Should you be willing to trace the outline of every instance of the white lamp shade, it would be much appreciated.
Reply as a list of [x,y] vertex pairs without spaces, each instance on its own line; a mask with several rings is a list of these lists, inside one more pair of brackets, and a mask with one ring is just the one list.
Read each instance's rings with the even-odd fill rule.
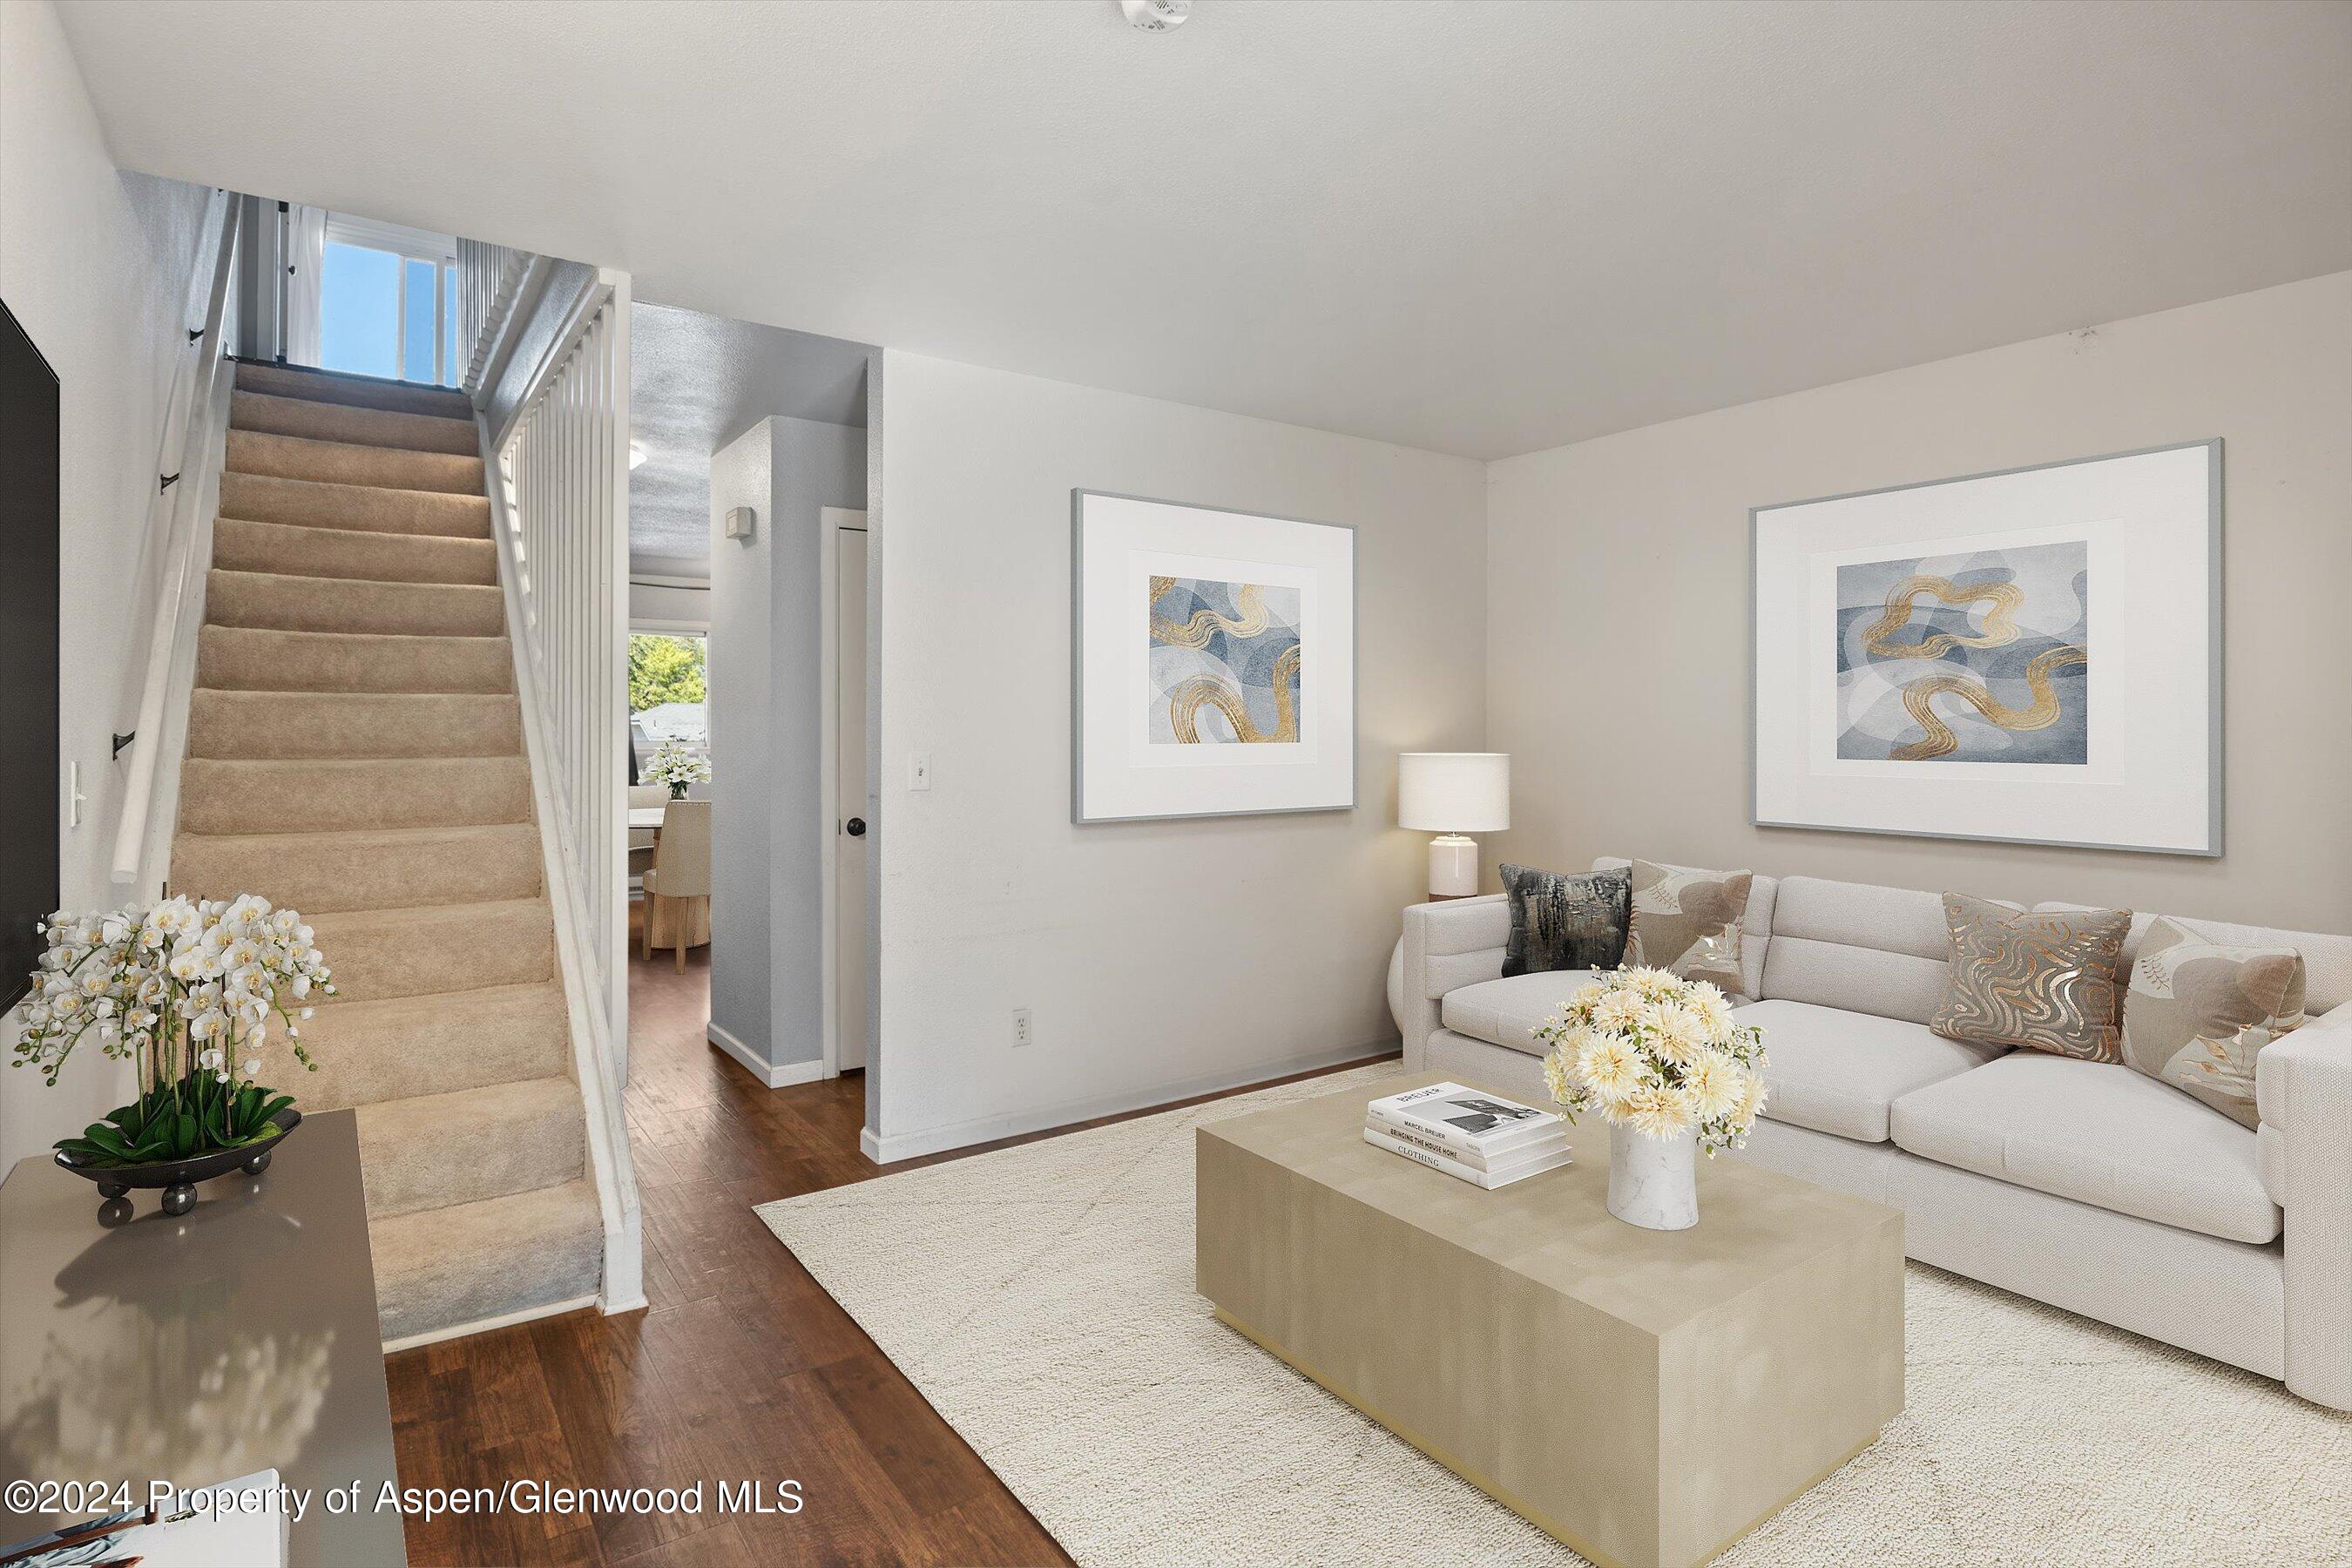
[[1452,834],[1500,831],[1509,826],[1509,756],[1505,753],[1404,753],[1400,756],[1399,795],[1399,826],[1412,830]]

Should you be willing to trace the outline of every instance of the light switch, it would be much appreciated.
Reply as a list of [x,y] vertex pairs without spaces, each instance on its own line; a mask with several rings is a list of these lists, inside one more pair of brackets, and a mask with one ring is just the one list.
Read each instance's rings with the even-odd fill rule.
[[928,752],[919,752],[910,753],[908,773],[908,788],[911,791],[927,791],[930,788],[931,775]]

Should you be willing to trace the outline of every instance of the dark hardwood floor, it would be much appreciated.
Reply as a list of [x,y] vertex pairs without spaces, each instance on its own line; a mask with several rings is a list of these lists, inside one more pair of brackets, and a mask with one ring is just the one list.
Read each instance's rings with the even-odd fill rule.
[[[950,1564],[1067,1563],[1055,1542],[751,1211],[754,1204],[886,1174],[858,1153],[864,1089],[860,1075],[770,1091],[707,1042],[708,949],[678,974],[667,952],[632,963],[628,1118],[643,1205],[647,1310],[607,1317],[589,1310],[398,1353],[386,1359],[402,1486],[493,1489],[517,1479],[553,1486],[684,1488],[702,1482],[702,1512],[453,1512],[405,1523],[413,1565],[561,1563],[720,1565],[813,1563]],[[804,1505],[797,1515],[719,1513],[717,1483],[799,1481]]]

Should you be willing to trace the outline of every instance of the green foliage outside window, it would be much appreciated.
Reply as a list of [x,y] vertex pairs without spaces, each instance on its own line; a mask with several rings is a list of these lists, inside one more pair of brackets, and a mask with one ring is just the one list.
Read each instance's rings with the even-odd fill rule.
[[695,704],[707,700],[704,644],[700,640],[657,635],[632,635],[629,645],[629,706],[634,713],[671,702]]

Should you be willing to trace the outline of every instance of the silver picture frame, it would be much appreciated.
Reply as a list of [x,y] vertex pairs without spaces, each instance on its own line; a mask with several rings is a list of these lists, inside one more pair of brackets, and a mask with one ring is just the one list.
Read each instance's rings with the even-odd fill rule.
[[[1748,821],[1754,827],[2022,845],[2026,846],[2218,858],[2224,854],[2225,805],[2224,534],[2223,438],[2216,437],[1760,505],[1749,508],[1747,650],[1749,671],[1745,716]],[[2209,700],[2206,843],[2197,847],[2006,835],[1872,826],[1767,818],[1759,808],[1759,711],[1758,672],[1759,521],[1762,514],[1795,507],[1866,498],[2165,453],[2202,448],[2208,453],[2206,502]]]

